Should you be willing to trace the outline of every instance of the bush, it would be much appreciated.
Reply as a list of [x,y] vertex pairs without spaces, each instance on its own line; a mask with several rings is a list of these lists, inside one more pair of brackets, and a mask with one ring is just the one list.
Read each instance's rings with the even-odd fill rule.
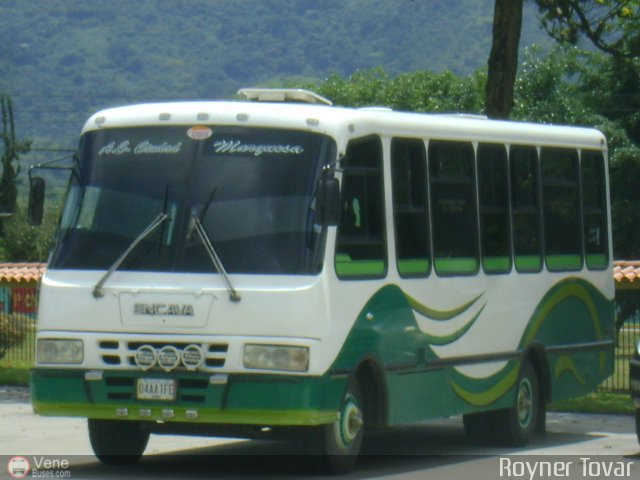
[[12,348],[19,346],[25,339],[29,327],[30,319],[24,315],[14,314],[0,314],[0,359],[4,358],[8,351]]

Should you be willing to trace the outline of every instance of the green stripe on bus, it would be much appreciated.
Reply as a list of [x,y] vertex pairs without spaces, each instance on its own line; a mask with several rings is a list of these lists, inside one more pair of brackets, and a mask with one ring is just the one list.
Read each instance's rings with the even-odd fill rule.
[[579,255],[548,255],[546,258],[547,267],[549,270],[556,271],[577,270],[581,268],[582,264],[582,257]]
[[461,338],[471,327],[479,317],[484,309],[486,305],[483,305],[479,311],[464,325],[459,329],[455,331],[448,335],[438,336],[423,332],[427,342],[431,345],[441,346],[450,344]]
[[381,260],[352,260],[350,256],[345,254],[337,254],[335,257],[335,269],[338,276],[343,277],[378,276],[384,274],[385,270],[385,261]]
[[427,306],[419,302],[414,298],[403,292],[411,308],[421,315],[434,320],[444,321],[452,319],[463,313],[476,303],[478,299],[482,297],[483,293],[477,296],[468,302],[460,306],[450,310],[438,310]]
[[593,269],[603,269],[608,267],[609,263],[608,256],[603,254],[590,254],[586,256],[586,261],[588,268]]
[[511,268],[511,261],[510,257],[503,256],[501,257],[484,257],[482,261],[483,266],[484,270],[491,273],[502,272],[508,272]]
[[515,258],[515,265],[517,270],[523,272],[539,272],[542,268],[542,257],[534,255],[529,256],[527,255],[517,255]]
[[430,261],[427,259],[399,259],[397,262],[398,272],[402,275],[415,275],[424,274],[428,272],[430,267]]
[[571,357],[564,355],[559,358],[555,366],[554,371],[555,379],[559,380],[562,375],[566,373],[570,374],[582,385],[586,385],[586,382],[580,373],[574,361]]
[[439,257],[434,260],[435,269],[438,273],[446,275],[449,274],[469,274],[477,272],[479,263],[477,258],[464,257],[458,258],[451,258]]
[[[458,396],[470,405],[477,407],[485,407],[494,403],[508,393],[515,384],[518,379],[519,373],[519,363],[514,363],[506,375],[500,380],[492,386],[478,393],[475,393],[463,388],[453,380],[449,381],[450,385]],[[485,384],[487,380],[479,380],[479,384]],[[497,374],[489,378],[497,376]]]

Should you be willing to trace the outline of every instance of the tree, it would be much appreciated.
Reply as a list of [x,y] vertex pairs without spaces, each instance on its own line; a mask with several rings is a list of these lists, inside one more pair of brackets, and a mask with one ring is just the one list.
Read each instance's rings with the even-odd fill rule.
[[492,118],[508,118],[514,104],[514,87],[518,64],[518,51],[521,32],[523,9],[523,0],[495,0],[492,46],[488,62],[488,76],[485,90],[486,100],[486,114]]
[[560,42],[567,42],[575,45],[580,37],[584,36],[597,48],[615,57],[637,57],[640,53],[640,1],[632,0],[535,0],[542,16],[542,25],[553,38]]
[[0,179],[0,208],[3,213],[14,213],[17,201],[17,191],[16,180],[18,172],[18,167],[13,164],[18,161],[20,154],[27,153],[30,149],[31,141],[27,140],[23,141],[18,141],[16,137],[14,125],[12,104],[11,99],[3,94],[0,98],[0,103],[2,114],[2,139],[4,146],[4,151],[1,158],[2,172]]
[[582,76],[582,82],[585,95],[585,103],[597,113],[614,121],[624,128],[633,142],[640,145],[640,58],[634,59],[616,57],[608,55],[592,55],[590,59],[590,67]]

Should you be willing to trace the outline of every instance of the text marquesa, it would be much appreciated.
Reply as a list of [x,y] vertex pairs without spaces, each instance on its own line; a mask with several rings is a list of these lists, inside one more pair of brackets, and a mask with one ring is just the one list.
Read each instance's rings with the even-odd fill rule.
[[214,152],[216,153],[239,154],[251,154],[255,156],[259,156],[263,154],[272,154],[299,155],[304,153],[304,149],[301,145],[278,144],[249,144],[243,143],[239,140],[218,140],[213,144]]

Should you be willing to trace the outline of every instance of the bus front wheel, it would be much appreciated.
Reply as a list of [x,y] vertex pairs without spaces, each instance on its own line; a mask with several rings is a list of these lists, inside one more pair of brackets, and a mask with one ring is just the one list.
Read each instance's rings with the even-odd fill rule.
[[114,420],[89,419],[88,423],[89,437],[91,445],[95,455],[102,463],[110,465],[130,465],[136,463],[141,457],[147,445],[150,435],[148,431],[142,428],[141,424],[132,421]]
[[319,467],[324,473],[341,474],[349,471],[355,466],[361,448],[364,430],[364,419],[362,393],[358,382],[354,379],[350,384],[342,403],[337,419],[334,423],[315,428],[314,435],[314,449],[317,454],[316,459],[320,463]]
[[510,408],[493,412],[494,432],[498,443],[513,446],[523,446],[533,439],[539,427],[538,420],[541,410],[540,404],[541,398],[538,378],[535,369],[529,361],[525,360],[522,363],[516,389],[515,405]]

